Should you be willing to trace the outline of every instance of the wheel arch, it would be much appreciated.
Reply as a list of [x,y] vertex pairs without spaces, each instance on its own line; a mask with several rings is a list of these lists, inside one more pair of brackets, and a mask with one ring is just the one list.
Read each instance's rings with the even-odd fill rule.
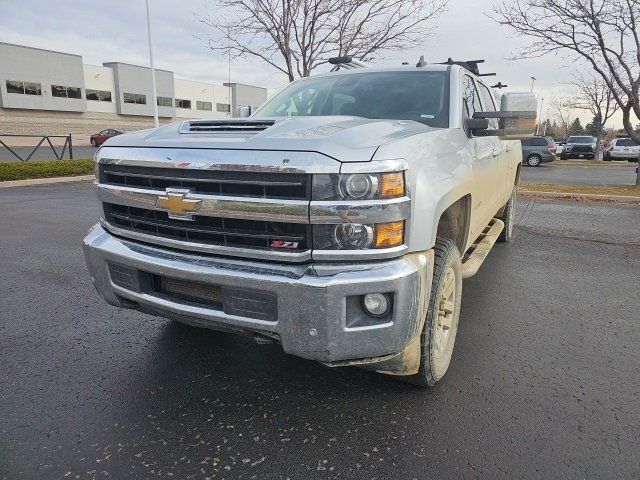
[[436,233],[436,238],[440,237],[447,238],[455,242],[462,255],[466,249],[467,240],[469,235],[471,207],[471,194],[466,194],[444,208],[438,218]]

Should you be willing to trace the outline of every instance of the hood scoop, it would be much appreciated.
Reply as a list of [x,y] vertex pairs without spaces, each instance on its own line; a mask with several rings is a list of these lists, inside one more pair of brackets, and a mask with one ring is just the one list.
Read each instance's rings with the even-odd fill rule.
[[276,120],[251,120],[236,119],[232,120],[200,120],[184,121],[180,126],[180,134],[206,133],[256,133],[265,130],[274,124]]

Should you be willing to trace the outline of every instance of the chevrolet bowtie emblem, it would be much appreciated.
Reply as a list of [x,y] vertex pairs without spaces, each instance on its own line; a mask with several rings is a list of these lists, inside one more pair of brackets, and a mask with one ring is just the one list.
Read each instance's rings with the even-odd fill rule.
[[197,200],[185,198],[189,195],[190,190],[172,189],[167,188],[165,196],[158,196],[156,202],[156,207],[166,210],[168,213],[169,218],[183,220],[193,220],[193,213],[197,211],[201,204],[201,200]]

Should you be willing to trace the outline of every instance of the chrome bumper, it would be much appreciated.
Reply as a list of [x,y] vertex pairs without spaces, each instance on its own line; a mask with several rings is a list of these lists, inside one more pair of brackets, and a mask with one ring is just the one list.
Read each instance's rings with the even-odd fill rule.
[[[422,321],[418,314],[429,293],[433,264],[433,251],[409,254],[397,259],[372,263],[291,265],[204,256],[161,249],[116,237],[97,225],[90,230],[84,241],[84,251],[91,278],[98,292],[110,304],[178,320],[213,329],[247,332],[276,339],[287,353],[326,363],[348,362],[389,356],[402,351],[420,332]],[[110,265],[124,266],[135,271],[176,280],[209,284],[223,288],[250,289],[277,297],[277,317],[270,321],[244,317],[170,298],[151,291],[137,291],[115,284],[110,273]],[[366,315],[360,304],[359,298],[366,293],[390,293],[393,299],[392,311],[384,321],[377,321]]]

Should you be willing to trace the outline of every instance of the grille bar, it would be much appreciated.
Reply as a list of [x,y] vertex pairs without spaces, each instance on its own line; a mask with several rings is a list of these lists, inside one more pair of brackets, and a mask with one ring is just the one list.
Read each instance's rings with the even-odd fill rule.
[[[309,223],[309,203],[305,200],[283,200],[252,198],[237,198],[226,196],[217,196],[197,194],[190,194],[188,198],[201,201],[195,214],[205,217],[216,217],[279,222],[305,224]],[[167,193],[163,190],[153,190],[97,184],[98,199],[103,202],[128,206],[137,208],[162,210],[157,204],[158,199]]]

